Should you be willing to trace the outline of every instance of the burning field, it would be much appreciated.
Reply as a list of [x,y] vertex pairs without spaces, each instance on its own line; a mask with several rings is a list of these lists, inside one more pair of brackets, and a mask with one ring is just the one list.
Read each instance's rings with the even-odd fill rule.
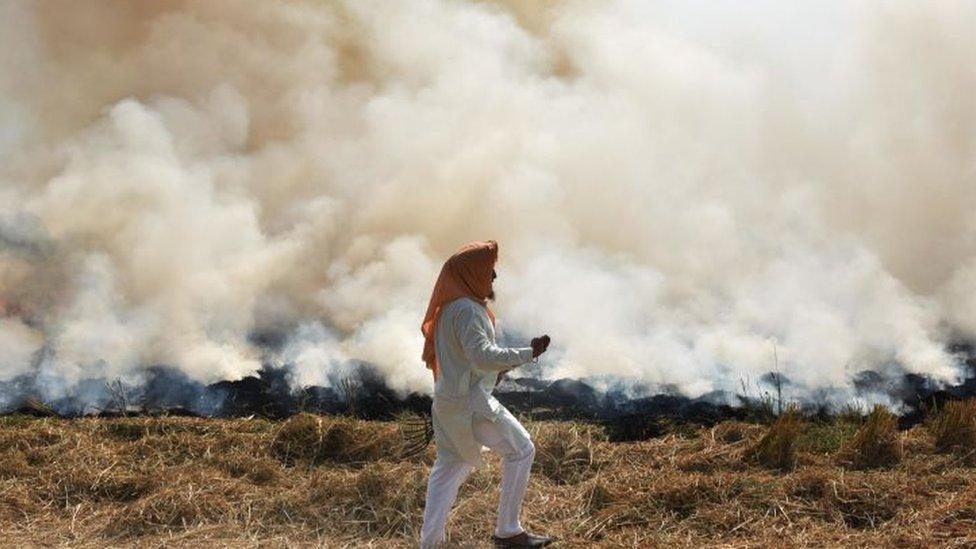
[[[526,524],[558,536],[563,546],[919,546],[972,546],[976,534],[976,401],[953,403],[908,431],[897,431],[893,415],[880,407],[864,418],[851,414],[817,422],[788,410],[772,425],[725,421],[710,427],[674,426],[662,436],[631,442],[609,442],[603,428],[592,423],[527,421],[538,449],[525,505]],[[403,421],[383,422],[302,413],[285,420],[150,417],[61,419],[11,415],[0,418],[0,533],[7,544],[80,546],[293,546],[406,547],[416,545],[432,451],[401,459]],[[485,547],[493,522],[500,474],[498,461],[491,459],[464,484],[450,523],[451,543]]]
[[967,371],[954,346],[976,342],[976,188],[973,184],[976,125],[976,6],[969,2],[772,2],[437,0],[247,0],[217,4],[203,0],[6,0],[0,11],[0,411],[31,395],[74,415],[102,405],[105,381],[123,383],[219,416],[220,382],[241,380],[268,364],[291,368],[296,386],[331,387],[364,362],[396,393],[430,394],[430,376],[419,360],[424,343],[418,327],[440,264],[463,242],[493,238],[500,244],[496,306],[503,343],[523,344],[537,333],[551,334],[553,346],[531,375],[544,380],[599,378],[624,390],[702,397],[736,391],[775,371],[790,399],[845,404],[870,384],[870,404],[900,405],[889,386],[910,375],[940,386],[958,384]]
[[[8,545],[243,545],[410,546],[416,541],[433,449],[406,458],[403,433],[432,405],[420,326],[440,264],[463,242],[496,239],[498,344],[519,347],[541,332],[551,336],[553,348],[497,386],[498,399],[533,430],[539,451],[525,506],[527,522],[572,546],[971,545],[976,543],[976,409],[976,3],[816,0],[733,2],[609,0],[157,0],[3,0],[0,11],[0,541]],[[465,484],[450,527],[454,542],[480,544],[490,535],[500,469],[495,461]]]

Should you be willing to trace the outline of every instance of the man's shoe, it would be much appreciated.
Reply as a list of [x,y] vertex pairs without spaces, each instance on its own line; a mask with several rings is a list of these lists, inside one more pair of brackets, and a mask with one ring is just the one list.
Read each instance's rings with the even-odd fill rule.
[[495,546],[501,548],[541,547],[548,545],[554,540],[550,537],[535,535],[524,531],[517,535],[509,537],[501,538],[497,536],[492,536]]

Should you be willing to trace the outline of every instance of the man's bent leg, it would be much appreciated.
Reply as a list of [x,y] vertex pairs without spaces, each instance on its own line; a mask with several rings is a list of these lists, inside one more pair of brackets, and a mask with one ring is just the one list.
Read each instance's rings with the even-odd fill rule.
[[520,522],[521,509],[535,452],[535,448],[526,430],[510,412],[504,410],[494,422],[486,420],[476,420],[473,426],[476,439],[502,456],[502,480],[495,535],[501,539],[521,534],[524,530]]
[[446,460],[438,455],[431,470],[427,488],[423,522],[420,541],[422,549],[433,548],[439,543],[443,542],[446,537],[446,524],[449,513],[455,502],[460,486],[472,469],[472,465],[451,460]]
[[495,535],[499,537],[507,537],[519,534],[524,530],[520,522],[520,516],[529,476],[535,453],[534,445],[530,442],[527,446],[518,451],[503,458],[503,469],[502,482]]

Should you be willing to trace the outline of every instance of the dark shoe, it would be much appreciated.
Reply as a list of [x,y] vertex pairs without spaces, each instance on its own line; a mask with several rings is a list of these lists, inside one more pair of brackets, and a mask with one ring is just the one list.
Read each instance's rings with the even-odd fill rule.
[[536,547],[543,547],[552,543],[553,538],[549,537],[535,535],[524,531],[514,536],[503,538],[492,536],[492,538],[496,547],[505,548]]

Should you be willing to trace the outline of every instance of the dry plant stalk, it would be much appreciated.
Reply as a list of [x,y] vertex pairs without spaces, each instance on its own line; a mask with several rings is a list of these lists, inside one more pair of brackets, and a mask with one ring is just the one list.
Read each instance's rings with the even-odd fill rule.
[[777,420],[760,440],[745,453],[747,457],[765,467],[787,471],[795,468],[797,458],[796,443],[802,424],[798,411],[795,407],[789,407]]
[[970,400],[950,402],[928,422],[928,428],[933,437],[936,450],[945,453],[953,452],[968,456],[970,461],[976,461],[973,457],[976,452],[976,399],[968,399]]
[[579,482],[587,478],[595,472],[595,463],[593,451],[594,427],[586,425],[575,424],[567,429],[561,429],[559,434],[548,433],[543,429],[533,435],[536,448],[534,468],[557,484],[570,484]]
[[863,424],[852,439],[841,448],[840,459],[846,464],[856,469],[867,469],[889,467],[901,462],[903,451],[900,436],[897,429],[897,417],[887,408],[878,404],[868,416]]
[[757,429],[761,430],[761,426],[737,421],[725,421],[713,427],[711,432],[714,440],[728,444],[740,442],[753,437]]
[[394,428],[388,428],[382,433],[378,433],[371,429],[363,429],[365,423],[351,418],[318,416],[310,413],[300,413],[285,421],[278,430],[272,442],[271,448],[274,455],[286,464],[304,461],[314,464],[330,461],[342,463],[347,462],[363,462],[385,457],[391,457],[399,454],[399,439]]

